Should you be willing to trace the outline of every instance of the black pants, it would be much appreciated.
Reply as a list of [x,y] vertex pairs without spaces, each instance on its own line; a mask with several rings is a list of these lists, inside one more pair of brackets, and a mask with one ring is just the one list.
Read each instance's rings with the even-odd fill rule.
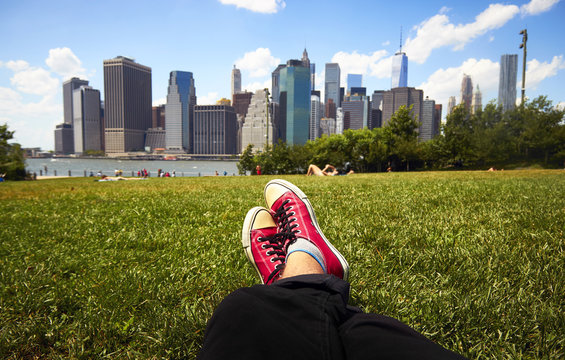
[[310,359],[465,359],[459,355],[445,349],[426,338],[398,320],[380,315],[362,313],[359,309],[347,305],[349,290],[349,283],[330,275],[303,275],[277,281],[272,285],[257,285],[236,290],[222,301],[209,321],[199,359],[283,359],[287,360]]

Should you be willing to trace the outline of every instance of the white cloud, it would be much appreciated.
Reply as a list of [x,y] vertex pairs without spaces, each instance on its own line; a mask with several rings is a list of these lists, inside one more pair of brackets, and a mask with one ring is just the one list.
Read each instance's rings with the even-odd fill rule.
[[65,80],[70,78],[74,76],[81,77],[86,77],[84,68],[82,68],[82,63],[74,53],[69,48],[63,47],[65,48],[57,48],[49,50],[49,56],[45,62],[50,69],[54,72],[62,76]]
[[29,64],[25,61],[21,60],[16,60],[18,61],[9,61],[5,63],[0,62],[0,67],[4,66],[5,67],[15,72],[21,71],[26,69],[29,68]]
[[[565,69],[565,62],[563,58],[563,54],[558,56],[554,56],[551,63],[545,62],[541,62],[535,59],[528,61],[527,65],[526,76],[526,89],[530,88],[535,89],[544,79],[555,76],[559,70]],[[519,82],[521,88],[521,79]]]
[[388,40],[386,41],[385,41],[380,45],[384,47],[385,47],[390,45],[390,41]]
[[442,8],[439,14],[432,17],[424,21],[414,28],[417,33],[416,37],[407,39],[404,48],[410,60],[419,63],[424,63],[434,49],[440,48],[446,46],[453,46],[454,51],[463,49],[466,44],[475,38],[486,33],[487,31],[499,28],[509,21],[519,12],[519,8],[514,5],[491,4],[488,8],[478,15],[473,23],[455,25],[449,22],[449,19]]
[[243,91],[254,92],[257,90],[268,88],[271,93],[271,89],[272,81],[273,80],[269,79],[264,81],[263,82],[259,81],[254,82],[245,84],[242,88]]
[[209,92],[207,95],[203,96],[198,96],[197,99],[197,104],[200,105],[214,105],[220,98],[218,92]]
[[559,103],[555,105],[555,108],[558,110],[564,111],[565,109],[565,101],[563,101],[559,102]]
[[272,13],[276,13],[286,7],[286,2],[283,0],[219,0],[221,4],[228,5],[234,5],[238,8],[243,8],[254,12],[271,14]]
[[273,71],[276,66],[280,64],[280,59],[272,56],[269,48],[257,48],[255,51],[247,52],[244,54],[243,58],[237,59],[235,63],[238,68],[245,71],[250,72],[249,77],[263,77],[269,75]]
[[27,94],[42,95],[47,95],[56,92],[59,85],[59,80],[51,76],[50,72],[42,68],[27,67],[28,68],[16,72],[10,80],[11,84],[15,86],[17,90]]
[[346,83],[347,74],[361,74],[364,76],[374,76],[380,78],[390,77],[391,71],[391,62],[390,58],[382,58],[387,55],[387,50],[380,50],[367,55],[368,54],[360,54],[356,51],[349,53],[341,51],[337,53],[332,57],[331,62],[339,63],[341,72],[341,82]]
[[458,104],[460,100],[460,92],[463,73],[471,76],[474,88],[478,84],[483,94],[483,103],[486,103],[485,93],[498,90],[499,68],[499,63],[486,59],[479,60],[471,58],[460,64],[462,66],[436,70],[426,81],[416,88],[424,90],[424,96],[428,96],[440,104],[447,106],[448,100],[450,96],[456,96]]
[[551,9],[555,5],[560,1],[558,0],[531,0],[529,3],[521,6],[520,10],[523,16],[530,15],[537,15],[541,13],[545,12]]

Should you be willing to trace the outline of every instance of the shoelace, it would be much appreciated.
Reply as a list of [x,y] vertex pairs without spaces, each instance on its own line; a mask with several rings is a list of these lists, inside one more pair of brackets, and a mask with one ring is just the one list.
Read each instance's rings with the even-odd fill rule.
[[287,250],[289,245],[296,241],[296,234],[300,233],[300,230],[292,230],[300,225],[294,223],[297,219],[293,217],[296,212],[288,210],[292,210],[292,206],[286,207],[284,206],[290,202],[289,198],[281,204],[274,214],[273,217],[278,224],[278,234],[282,235],[284,239],[283,241],[285,254]]
[[279,232],[271,236],[264,237],[260,237],[256,240],[265,244],[260,245],[264,249],[272,249],[267,251],[267,256],[277,255],[275,257],[271,258],[271,262],[281,261],[281,263],[277,264],[265,282],[267,284],[276,276],[279,274],[283,267],[286,256],[286,252],[284,248],[284,244],[287,238],[287,234]]

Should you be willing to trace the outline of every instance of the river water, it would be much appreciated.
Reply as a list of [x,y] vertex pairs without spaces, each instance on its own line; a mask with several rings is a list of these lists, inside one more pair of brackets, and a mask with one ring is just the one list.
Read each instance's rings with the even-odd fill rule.
[[192,160],[188,161],[182,160],[171,161],[159,160],[128,160],[106,159],[47,158],[35,158],[33,159],[26,159],[26,170],[37,175],[62,176],[73,176],[80,177],[85,176],[89,176],[91,172],[95,175],[100,171],[102,174],[114,176],[116,170],[123,170],[123,176],[137,176],[137,172],[146,169],[151,176],[156,176],[159,169],[165,172],[175,172],[177,176],[208,176],[215,175],[217,170],[219,175],[238,175],[237,161],[200,161]]

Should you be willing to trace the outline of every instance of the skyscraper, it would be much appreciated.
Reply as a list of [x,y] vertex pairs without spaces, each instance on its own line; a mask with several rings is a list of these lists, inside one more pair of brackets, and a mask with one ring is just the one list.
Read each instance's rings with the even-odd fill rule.
[[474,114],[478,112],[480,110],[482,110],[482,94],[479,88],[478,83],[475,91],[473,95],[472,109],[472,113]]
[[321,112],[320,91],[312,91],[311,96],[310,117],[309,140],[314,140],[320,136],[320,126]]
[[392,60],[392,77],[391,88],[407,87],[408,58],[404,52],[403,53],[401,48],[400,51],[395,54]]
[[63,95],[64,117],[64,123],[72,125],[73,123],[73,118],[74,114],[73,109],[73,91],[83,86],[89,86],[89,80],[82,80],[76,77],[74,77],[64,82],[63,83]]
[[356,88],[361,88],[362,86],[362,74],[348,74],[347,77],[347,94],[351,94],[351,88],[355,87]]
[[412,113],[412,117],[421,122],[422,116],[423,90],[421,90],[410,87],[401,87],[399,88],[394,88],[388,91],[385,91],[383,97],[383,110],[382,119],[383,126],[387,124],[392,116],[398,109],[401,105],[407,107],[413,106]]
[[119,56],[113,59],[104,60],[104,69],[105,139],[106,153],[113,154],[143,150],[144,144],[145,131],[151,126],[152,116],[151,68],[137,63],[133,59]]
[[249,144],[253,145],[255,151],[263,151],[268,138],[269,145],[272,145],[273,141],[274,129],[271,117],[269,115],[269,121],[267,124],[267,94],[265,90],[257,90],[253,95],[249,104],[245,121],[241,129],[241,144],[240,151],[243,152]]
[[315,91],[315,64],[310,62],[306,48],[305,48],[303,52],[303,55],[301,61],[303,62],[304,66],[309,68],[310,70],[310,75],[311,91]]
[[191,72],[179,71],[171,71],[169,81],[167,100],[165,107],[166,139],[166,147],[169,152],[191,153],[193,114],[193,108],[196,104],[196,98],[193,74]]
[[471,112],[471,109],[473,97],[473,87],[472,80],[470,76],[466,74],[463,75],[463,76],[461,88],[461,102],[459,103],[464,104],[464,105],[468,112]]
[[336,109],[341,106],[340,97],[340,68],[338,63],[325,63],[325,90],[324,103],[327,104],[329,103],[329,99],[331,99],[335,105]]
[[280,103],[280,71],[287,66],[284,64],[279,64],[276,69],[272,72],[272,84],[271,91],[272,101],[275,103]]
[[310,103],[311,99],[310,68],[305,66],[304,62],[297,60],[289,60],[286,66],[280,70],[280,107],[281,119],[284,124],[284,134],[286,143],[290,145],[297,144],[305,144],[309,137]]
[[241,92],[241,74],[240,70],[235,67],[235,65],[234,64],[231,74],[231,89],[232,101],[234,98],[234,94]]
[[89,86],[83,86],[73,91],[73,114],[74,150],[75,154],[82,154],[89,150],[98,151],[103,150],[102,146],[101,131],[101,114],[100,91]]
[[365,88],[353,88],[356,89],[362,89],[361,94],[346,96],[342,104],[342,108],[344,119],[343,128],[356,130],[365,128],[370,126],[369,122],[370,114],[370,101],[368,97],[364,95],[366,92]]
[[517,78],[518,54],[506,54],[501,56],[499,81],[498,102],[499,106],[502,106],[504,112],[505,111],[510,110],[514,108],[516,103],[516,90]]
[[430,99],[428,97],[423,101],[422,110],[422,117],[420,120],[419,133],[419,137],[418,135],[420,141],[427,141],[433,138],[435,114],[435,101]]
[[193,154],[237,154],[237,129],[236,114],[233,107],[224,105],[196,105],[194,108],[194,135]]
[[451,114],[451,113],[456,105],[456,97],[454,96],[450,96],[448,102],[448,106],[447,115]]

